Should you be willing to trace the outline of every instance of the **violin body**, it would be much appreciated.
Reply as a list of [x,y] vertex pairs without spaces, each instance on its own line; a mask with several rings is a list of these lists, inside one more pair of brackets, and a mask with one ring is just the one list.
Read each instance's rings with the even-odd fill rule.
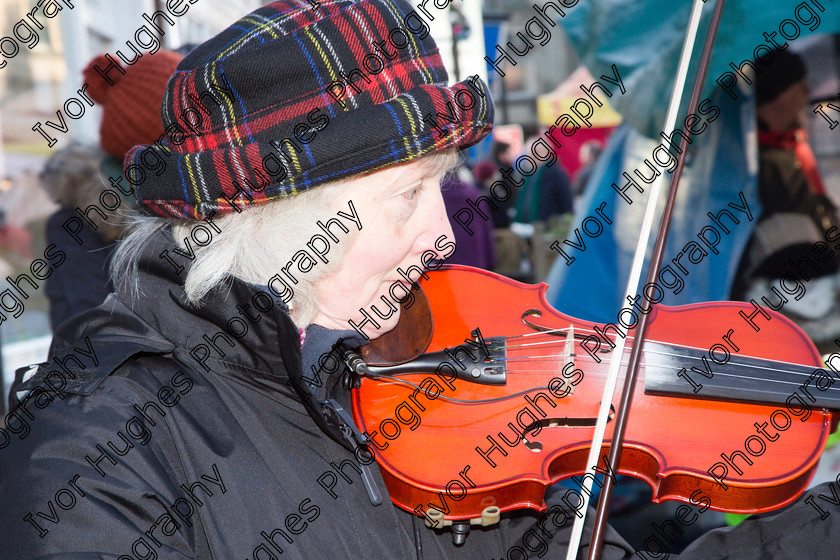
[[[522,508],[545,510],[545,488],[564,478],[583,474],[610,358],[609,352],[592,352],[592,338],[584,348],[582,337],[604,326],[570,317],[550,307],[544,298],[546,284],[526,285],[487,271],[448,265],[419,282],[429,302],[433,327],[425,353],[463,345],[470,332],[479,327],[484,339],[506,337],[506,383],[486,386],[462,379],[442,380],[451,371],[442,367],[440,375],[425,373],[399,376],[425,390],[391,380],[363,378],[352,396],[353,417],[361,431],[373,436],[372,448],[395,505],[421,514],[434,507],[452,521],[478,517],[485,508],[494,506],[504,511]],[[702,389],[692,395],[670,396],[644,392],[647,354],[642,361],[620,463],[613,472],[638,477],[652,486],[654,502],[669,499],[689,502],[698,491],[710,499],[712,509],[749,513],[765,511],[790,503],[806,489],[830,431],[830,412],[815,407],[809,415],[785,414],[791,421],[783,431],[784,417],[773,411],[786,409],[784,404],[758,404],[705,399]],[[805,334],[786,317],[768,310],[771,320],[756,316],[757,333],[740,314],[755,311],[750,303],[720,302],[674,307],[653,305],[646,340],[707,351],[720,343],[737,355],[821,367],[820,355]],[[614,423],[608,422],[603,455],[607,452]],[[576,335],[572,353],[565,332],[572,326]],[[672,375],[681,367],[703,369],[700,361],[678,365]],[[706,356],[705,362],[713,375],[718,365]],[[632,329],[627,334],[625,364],[632,340]],[[539,328],[565,331],[532,335]],[[692,372],[698,384],[709,379]],[[471,401],[491,402],[452,402],[442,397]],[[602,337],[602,349],[611,349]],[[528,346],[532,341],[550,344]],[[757,432],[765,422],[764,436]]]

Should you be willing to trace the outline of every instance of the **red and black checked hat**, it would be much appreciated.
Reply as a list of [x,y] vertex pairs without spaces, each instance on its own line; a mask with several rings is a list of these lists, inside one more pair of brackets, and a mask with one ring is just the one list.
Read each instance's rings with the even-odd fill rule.
[[162,107],[166,136],[153,145],[136,146],[125,156],[126,176],[135,188],[140,207],[152,215],[199,220],[213,213],[220,215],[301,192],[325,183],[405,162],[442,149],[472,146],[492,130],[493,106],[487,86],[477,77],[448,87],[446,70],[424,19],[404,0],[279,0],[252,12],[187,55],[169,81]]

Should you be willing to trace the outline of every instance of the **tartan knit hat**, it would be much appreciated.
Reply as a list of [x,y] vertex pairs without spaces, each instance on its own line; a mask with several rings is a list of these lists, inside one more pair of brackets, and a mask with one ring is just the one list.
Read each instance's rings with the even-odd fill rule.
[[158,117],[158,107],[163,98],[169,78],[175,70],[182,56],[171,51],[161,50],[154,54],[143,55],[130,66],[120,66],[122,71],[114,70],[109,73],[109,78],[115,83],[109,84],[94,67],[107,68],[112,62],[104,55],[97,55],[82,72],[87,86],[86,93],[104,110],[100,126],[100,144],[103,150],[121,160],[134,145],[146,142],[154,142],[163,132],[164,128]]
[[134,148],[125,156],[126,176],[134,187],[141,209],[153,215],[195,220],[240,211],[240,207],[269,202],[329,182],[413,160],[434,151],[473,145],[492,130],[493,106],[487,86],[476,77],[448,87],[446,70],[425,22],[405,0],[279,0],[254,11],[196,49],[183,60],[169,82],[162,110],[167,140]]

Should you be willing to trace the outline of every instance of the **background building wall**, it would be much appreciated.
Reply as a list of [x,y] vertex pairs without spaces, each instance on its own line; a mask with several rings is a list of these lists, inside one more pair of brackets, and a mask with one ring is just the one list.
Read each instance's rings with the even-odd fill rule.
[[[128,57],[135,54],[126,46],[126,40],[134,41],[135,31],[147,21],[142,16],[166,8],[163,0],[72,0],[72,10],[61,0],[56,3],[63,8],[51,18],[45,18],[37,0],[1,0],[0,5],[0,37],[11,37],[0,44],[5,55],[12,54],[17,43],[17,52],[0,71],[0,207],[6,215],[8,223],[25,227],[32,237],[32,255],[41,255],[44,249],[44,223],[57,207],[42,191],[37,176],[49,156],[73,141],[97,145],[101,108],[86,106],[85,114],[76,120],[67,119],[68,132],[64,134],[48,129],[57,141],[51,149],[44,137],[31,129],[36,123],[59,122],[56,113],[69,97],[78,97],[77,90],[83,85],[82,70],[94,56],[119,50]],[[20,317],[7,319],[0,326],[0,338],[3,344],[3,387],[8,388],[15,368],[45,359],[51,336],[47,315],[48,305],[42,289],[38,289],[26,300],[25,311]],[[158,20],[164,33],[160,38],[163,48],[175,49],[187,43],[198,44],[211,37],[242,16],[263,4],[258,0],[198,0],[193,4],[185,0],[179,9],[188,8],[182,16],[172,17],[174,25]],[[28,260],[0,247],[0,279],[28,271]],[[23,19],[38,33],[38,42],[31,48],[16,39],[13,29]],[[26,17],[34,10],[35,19],[43,24],[44,29],[39,29]],[[19,35],[27,37],[26,27],[19,27]],[[142,56],[151,56],[147,50],[141,50]]]

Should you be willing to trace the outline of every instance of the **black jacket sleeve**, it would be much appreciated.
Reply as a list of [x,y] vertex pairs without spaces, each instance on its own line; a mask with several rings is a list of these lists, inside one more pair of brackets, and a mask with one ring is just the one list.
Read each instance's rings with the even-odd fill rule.
[[186,514],[186,507],[174,505],[181,493],[176,482],[179,478],[165,451],[171,444],[166,426],[159,418],[154,427],[127,403],[144,403],[143,396],[135,392],[127,380],[112,377],[102,389],[100,398],[92,400],[83,396],[66,394],[63,400],[46,392],[36,393],[13,412],[12,420],[17,432],[0,452],[0,494],[3,504],[0,508],[0,521],[4,535],[0,555],[4,558],[65,560],[135,558],[158,558],[164,560],[195,558],[193,547],[196,516],[179,516],[177,509]]
[[837,558],[838,552],[834,539],[840,530],[840,510],[837,499],[840,483],[832,482],[820,485],[808,491],[793,504],[780,512],[751,517],[735,527],[717,529],[706,534],[696,540],[679,555],[679,560],[758,560],[795,558],[805,560]]

